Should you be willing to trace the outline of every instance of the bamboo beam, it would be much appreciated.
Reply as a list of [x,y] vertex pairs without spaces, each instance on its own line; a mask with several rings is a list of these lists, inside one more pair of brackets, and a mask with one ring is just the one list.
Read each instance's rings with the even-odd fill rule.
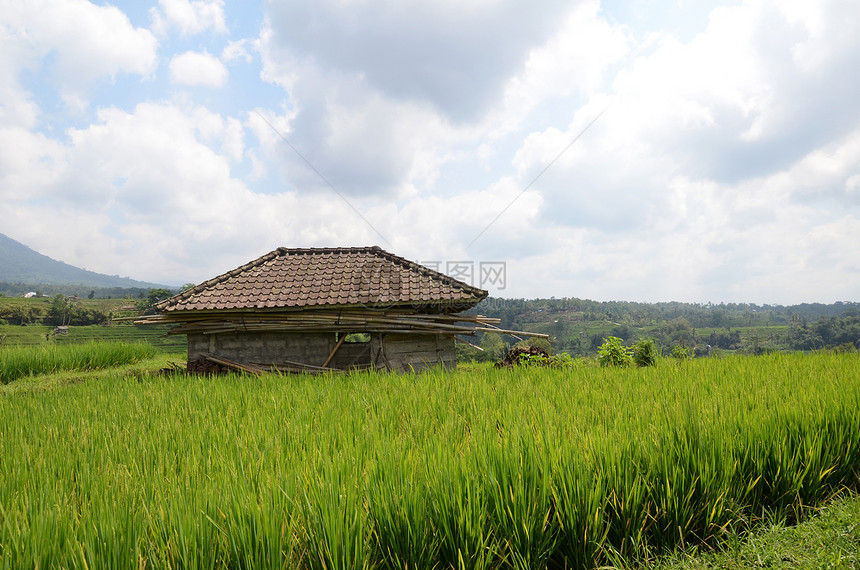
[[343,322],[361,322],[365,321],[384,322],[431,322],[437,324],[461,322],[467,323],[478,323],[487,325],[498,324],[500,319],[486,317],[479,315],[463,315],[459,316],[451,315],[415,313],[389,313],[365,312],[333,313],[317,311],[302,311],[304,312],[274,314],[252,313],[214,315],[210,314],[200,315],[184,313],[174,314],[146,315],[142,317],[119,318],[114,320],[125,320],[134,319],[134,324],[162,324],[190,322],[210,324],[228,322],[284,322],[288,321]]
[[325,361],[321,367],[326,368],[333,358],[338,350],[341,346],[345,340],[346,336],[344,333],[341,337],[334,348]]
[[166,334],[215,334],[245,331],[258,332],[336,332],[409,333],[420,334],[473,335],[477,332],[493,332],[542,338],[550,338],[546,334],[500,329],[494,325],[501,320],[477,315],[450,315],[381,311],[350,310],[346,311],[309,310],[284,313],[227,313],[220,315],[212,312],[200,315],[178,314],[147,315],[134,321],[135,324],[178,324]]
[[549,335],[541,333],[537,333],[525,331],[518,331],[495,328],[481,327],[476,327],[473,329],[477,331],[488,332],[492,332],[501,334],[520,335],[548,339]]
[[454,338],[456,342],[457,341],[467,345],[476,349],[483,352],[485,350],[482,348],[474,344],[459,338],[455,336]]

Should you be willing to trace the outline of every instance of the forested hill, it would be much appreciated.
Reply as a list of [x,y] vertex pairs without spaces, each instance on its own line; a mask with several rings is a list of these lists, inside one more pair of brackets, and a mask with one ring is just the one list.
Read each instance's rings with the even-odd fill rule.
[[[679,345],[701,352],[710,352],[714,348],[755,352],[774,350],[810,350],[839,347],[860,349],[860,302],[839,302],[831,304],[809,303],[788,306],[745,304],[741,303],[701,304],[676,302],[648,303],[614,301],[606,302],[569,298],[537,299],[533,300],[488,298],[470,312],[501,319],[500,328],[539,332],[551,335],[555,349],[576,355],[593,354],[607,336],[616,336],[628,343],[645,338],[653,338],[664,351]],[[505,337],[508,343],[516,339]]]
[[165,287],[162,285],[138,281],[124,277],[105,275],[75,267],[53,259],[37,252],[5,235],[0,234],[0,283],[12,284],[41,285],[77,285],[98,288],[126,288],[147,289]]
[[860,302],[808,303],[787,306],[779,305],[737,303],[705,304],[674,302],[646,303],[618,301],[594,301],[575,298],[517,299],[487,298],[471,312],[502,319],[504,327],[525,323],[552,322],[559,318],[574,317],[578,320],[599,320],[622,321],[642,326],[680,318],[686,319],[693,327],[740,327],[760,325],[789,324],[793,319],[812,321],[825,317],[860,314]]

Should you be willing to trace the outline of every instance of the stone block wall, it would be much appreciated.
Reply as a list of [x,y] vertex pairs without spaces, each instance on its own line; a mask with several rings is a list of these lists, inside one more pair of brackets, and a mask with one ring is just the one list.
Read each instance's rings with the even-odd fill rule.
[[[295,363],[321,367],[336,345],[335,333],[246,332],[215,334],[188,334],[188,357],[189,365],[209,354],[244,364],[268,366]],[[373,367],[378,369],[406,372],[442,365],[445,369],[456,369],[456,353],[453,336],[428,334],[372,334],[369,343],[343,343],[327,367],[342,369]]]
[[309,334],[274,332],[240,332],[242,333],[202,334],[188,334],[188,362],[199,359],[206,353],[245,364],[263,364],[268,365],[282,363],[289,361],[316,366],[321,366],[335,346],[334,333],[319,333]]

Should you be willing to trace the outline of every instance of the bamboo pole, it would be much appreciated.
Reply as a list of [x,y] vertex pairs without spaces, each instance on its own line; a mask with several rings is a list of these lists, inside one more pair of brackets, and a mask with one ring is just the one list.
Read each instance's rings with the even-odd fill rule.
[[492,332],[501,334],[520,335],[548,339],[549,335],[541,333],[537,333],[525,331],[516,331],[497,328],[480,327],[476,327],[473,329],[477,331],[488,332]]
[[174,314],[146,315],[142,317],[119,318],[114,320],[125,320],[134,319],[134,324],[162,324],[190,322],[213,324],[227,321],[246,322],[253,322],[316,321],[328,322],[333,321],[341,321],[362,322],[366,321],[385,322],[413,321],[418,322],[432,322],[437,324],[461,322],[478,323],[487,325],[498,324],[500,319],[486,317],[479,315],[439,315],[419,313],[398,313],[394,314],[369,312],[332,313],[316,311],[305,311],[294,313],[281,313],[277,314],[251,313],[215,315],[210,314],[202,315],[194,315],[186,313]]
[[485,350],[482,348],[474,344],[459,338],[455,336],[454,338],[456,342],[457,341],[467,345],[476,349],[483,352]]
[[134,321],[135,324],[178,324],[165,334],[216,334],[245,331],[262,332],[356,332],[473,335],[477,332],[486,332],[548,338],[546,334],[501,329],[493,325],[501,320],[477,315],[452,315],[394,312],[379,312],[354,310],[344,311],[311,310],[286,313],[229,313],[222,315],[207,313],[203,315],[177,314],[147,315]]
[[327,367],[335,355],[338,350],[346,339],[346,335],[344,333],[338,341],[336,345],[323,364],[322,367],[325,368]]

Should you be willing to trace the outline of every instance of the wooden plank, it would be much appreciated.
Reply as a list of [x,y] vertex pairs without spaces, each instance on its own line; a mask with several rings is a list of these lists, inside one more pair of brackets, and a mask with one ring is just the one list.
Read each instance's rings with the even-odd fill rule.
[[282,360],[281,363],[273,363],[272,366],[277,367],[282,363],[291,366],[311,371],[340,372],[340,370],[333,368],[327,368],[309,364],[286,360]]
[[209,354],[206,354],[202,356],[206,360],[234,369],[256,375],[263,374],[264,370],[255,366],[247,365]]

